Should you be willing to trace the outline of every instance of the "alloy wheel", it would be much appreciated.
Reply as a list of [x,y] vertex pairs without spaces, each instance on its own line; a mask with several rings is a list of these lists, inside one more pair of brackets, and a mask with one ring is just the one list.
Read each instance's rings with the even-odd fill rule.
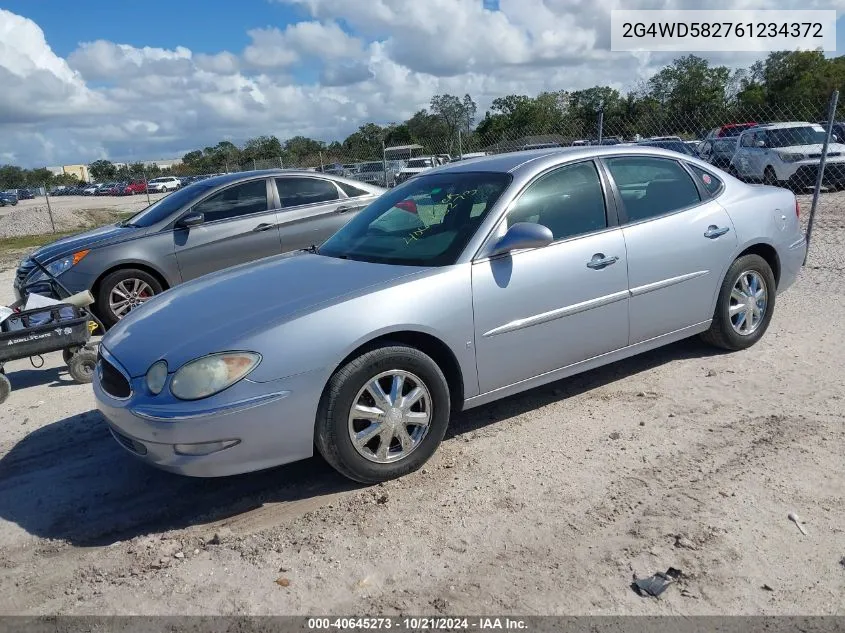
[[766,284],[762,276],[756,271],[748,270],[741,273],[735,282],[730,296],[729,313],[732,326],[735,332],[743,336],[747,336],[755,332],[763,321],[766,313],[768,302],[768,292]]

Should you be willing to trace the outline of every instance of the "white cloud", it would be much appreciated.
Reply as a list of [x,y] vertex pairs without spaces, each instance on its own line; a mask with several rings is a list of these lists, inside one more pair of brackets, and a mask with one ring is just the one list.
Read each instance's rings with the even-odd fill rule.
[[[306,20],[281,28],[267,27],[248,30],[249,43],[243,50],[196,53],[173,41],[172,48],[138,47],[102,40],[83,43],[64,60],[53,52],[36,22],[0,9],[0,136],[4,139],[1,159],[29,165],[90,161],[104,156],[119,160],[166,158],[229,139],[239,142],[253,135],[274,134],[282,139],[301,134],[329,140],[343,137],[365,122],[400,122],[427,104],[434,93],[471,94],[479,104],[479,116],[496,96],[605,85],[627,90],[671,60],[673,55],[610,53],[609,47],[609,15],[612,8],[699,7],[699,0],[499,0],[500,11],[484,10],[481,0],[275,0],[304,10]],[[725,0],[717,6],[736,8],[831,8],[824,0]],[[717,53],[709,58],[731,66],[748,65],[754,56]],[[295,79],[303,73],[312,79],[302,84]],[[834,8],[845,9],[845,0],[835,0]]]

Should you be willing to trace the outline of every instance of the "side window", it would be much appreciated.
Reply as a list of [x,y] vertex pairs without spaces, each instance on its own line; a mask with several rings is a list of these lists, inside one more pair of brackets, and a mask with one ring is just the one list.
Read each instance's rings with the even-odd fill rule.
[[205,214],[205,222],[209,222],[243,216],[266,211],[268,207],[266,184],[264,178],[230,187],[204,200],[193,207],[193,212]]
[[350,198],[368,195],[370,194],[367,191],[354,186],[347,183],[338,181],[337,184]]
[[606,228],[607,224],[605,204],[600,178],[593,161],[565,166],[542,176],[530,185],[517,201],[515,206],[509,211],[507,219],[508,227],[518,222],[531,222],[546,226],[551,230],[555,240],[563,239]]
[[318,178],[296,177],[275,178],[281,204],[283,208],[334,201],[339,199],[339,193],[333,182]]
[[709,172],[690,164],[689,167],[699,180],[705,189],[713,196],[719,193],[723,184],[721,180]]
[[754,146],[754,134],[750,133],[742,136],[741,139],[741,147],[750,147]]
[[623,200],[628,222],[637,222],[676,211],[700,203],[699,192],[691,177],[678,162],[668,159],[641,156],[609,158],[605,161]]

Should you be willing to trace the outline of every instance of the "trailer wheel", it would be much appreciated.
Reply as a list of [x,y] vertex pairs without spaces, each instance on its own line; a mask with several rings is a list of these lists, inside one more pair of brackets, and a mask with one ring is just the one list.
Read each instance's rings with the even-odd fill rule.
[[68,364],[68,368],[70,376],[78,383],[83,384],[92,383],[97,360],[97,356],[94,352],[84,349],[73,355]]
[[8,398],[11,392],[11,384],[9,380],[4,373],[0,372],[0,404],[4,403]]
[[69,366],[71,359],[78,353],[79,349],[77,346],[72,348],[66,348],[62,350],[62,355],[64,363]]

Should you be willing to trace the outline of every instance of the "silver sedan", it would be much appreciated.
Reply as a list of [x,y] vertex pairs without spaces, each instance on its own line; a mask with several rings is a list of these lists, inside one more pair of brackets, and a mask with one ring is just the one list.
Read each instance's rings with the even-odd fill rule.
[[423,173],[376,199],[317,250],[265,259],[190,281],[143,304],[104,337],[93,391],[116,439],[128,451],[159,468],[194,476],[219,476],[266,468],[310,457],[316,448],[339,472],[363,483],[403,476],[425,464],[443,438],[452,414],[694,335],[728,350],[748,349],[764,335],[775,309],[776,296],[794,283],[807,249],[795,196],[784,188],[748,186],[697,158],[655,148],[610,146],[518,152],[455,163]]

